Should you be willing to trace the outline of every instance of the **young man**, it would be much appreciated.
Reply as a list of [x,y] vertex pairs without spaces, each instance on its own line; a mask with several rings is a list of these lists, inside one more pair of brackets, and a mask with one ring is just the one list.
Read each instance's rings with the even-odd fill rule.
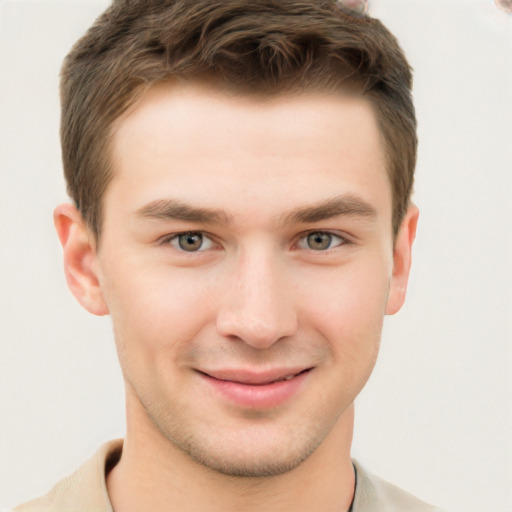
[[432,507],[365,472],[350,456],[355,399],[369,377],[376,360],[384,315],[397,313],[404,301],[418,212],[410,202],[416,151],[415,116],[410,94],[411,73],[395,38],[377,20],[352,14],[330,0],[175,0],[143,1],[116,1],[72,50],[64,64],[62,76],[62,141],[65,172],[73,205],[58,206],[54,221],[63,247],[67,283],[78,301],[93,315],[111,315],[126,389],[127,438],[104,445],[93,459],[43,497],[16,509],[22,511],[296,511],[434,511]]

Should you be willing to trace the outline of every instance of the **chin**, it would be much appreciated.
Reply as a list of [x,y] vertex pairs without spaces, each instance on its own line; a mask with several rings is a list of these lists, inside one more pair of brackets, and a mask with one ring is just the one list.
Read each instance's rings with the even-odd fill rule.
[[311,434],[292,432],[273,433],[256,429],[252,431],[238,432],[231,436],[218,436],[200,439],[194,437],[190,437],[177,443],[175,438],[173,444],[197,463],[215,472],[232,477],[264,478],[283,474],[292,471],[305,461],[317,448],[326,436],[318,431]]
[[264,478],[284,474],[293,470],[308,458],[315,449],[310,449],[305,452],[287,455],[282,453],[276,458],[276,451],[271,455],[263,457],[259,454],[254,456],[240,457],[240,454],[231,457],[227,454],[222,455],[205,453],[205,452],[200,453],[193,451],[187,452],[196,462],[213,471],[228,476],[242,478]]

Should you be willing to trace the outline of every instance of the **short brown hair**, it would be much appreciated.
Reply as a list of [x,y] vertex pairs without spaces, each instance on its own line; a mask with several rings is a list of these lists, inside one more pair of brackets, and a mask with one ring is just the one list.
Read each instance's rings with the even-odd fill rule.
[[299,90],[349,91],[367,98],[374,108],[383,139],[393,196],[393,227],[395,235],[409,204],[412,189],[417,146],[415,113],[411,96],[412,78],[411,70],[397,40],[378,20],[348,12],[332,0],[116,0],[73,47],[63,64],[61,82],[61,135],[64,169],[69,194],[97,238],[101,234],[102,198],[112,176],[109,148],[113,124],[151,84],[174,78],[180,80],[211,80],[240,92],[271,94]]

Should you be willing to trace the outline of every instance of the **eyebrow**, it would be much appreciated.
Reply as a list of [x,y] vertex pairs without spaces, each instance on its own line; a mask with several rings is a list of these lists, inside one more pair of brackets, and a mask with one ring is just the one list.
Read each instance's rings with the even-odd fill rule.
[[316,223],[331,218],[339,216],[359,217],[371,220],[377,218],[377,211],[372,205],[357,196],[351,195],[342,195],[326,200],[310,206],[302,207],[296,209],[284,215],[281,220],[282,224],[287,225],[298,223]]
[[[282,215],[279,219],[281,225],[291,225],[299,223],[313,223],[339,216],[361,217],[371,220],[378,216],[376,209],[366,201],[353,195],[338,196],[309,206],[300,207]],[[195,207],[175,199],[162,199],[153,201],[142,207],[136,213],[137,217],[149,219],[177,220],[186,222],[220,224],[226,225],[230,223],[231,218],[224,210]]]
[[177,220],[187,222],[200,223],[229,224],[229,218],[225,211],[220,209],[211,209],[194,207],[178,200],[170,199],[162,199],[153,201],[139,209],[136,213],[138,217],[150,219]]

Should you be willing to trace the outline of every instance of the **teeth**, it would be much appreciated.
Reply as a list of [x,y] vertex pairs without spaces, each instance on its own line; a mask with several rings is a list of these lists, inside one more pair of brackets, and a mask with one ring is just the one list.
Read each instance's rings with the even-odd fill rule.
[[292,374],[287,376],[286,376],[281,380],[283,380],[287,381],[292,379],[295,376]]

